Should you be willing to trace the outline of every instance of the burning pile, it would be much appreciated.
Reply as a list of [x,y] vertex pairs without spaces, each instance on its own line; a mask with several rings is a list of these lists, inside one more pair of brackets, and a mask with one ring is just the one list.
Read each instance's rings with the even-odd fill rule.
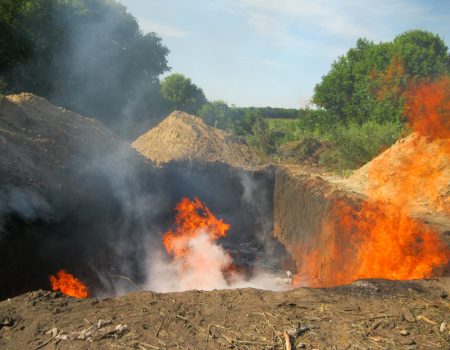
[[52,291],[59,291],[66,295],[71,296],[77,298],[87,298],[89,295],[89,291],[86,285],[85,285],[80,281],[72,275],[68,273],[64,270],[60,270],[55,277],[53,274],[49,277],[52,287]]
[[338,201],[332,210],[315,247],[301,247],[297,254],[299,271],[296,277],[296,285],[325,286],[333,286],[348,283],[360,278],[383,278],[404,280],[430,277],[442,273],[448,266],[450,259],[450,250],[433,229],[413,217],[421,212],[437,212],[447,217],[450,213],[450,79],[446,77],[436,82],[415,87],[406,94],[407,102],[405,112],[409,119],[409,123],[415,132],[405,140],[398,143],[363,168],[356,176],[363,174],[367,177],[366,193],[369,199],[356,210],[345,201]]
[[147,289],[159,292],[166,292],[190,290],[206,290],[250,287],[274,290],[286,289],[285,285],[280,284],[273,274],[255,267],[251,269],[236,265],[231,255],[219,244],[218,240],[225,238],[230,229],[230,225],[215,217],[208,207],[197,198],[193,200],[185,198],[177,204],[174,227],[166,232],[162,237],[165,250],[164,254],[153,254],[151,259],[148,280],[146,285]]
[[167,252],[173,259],[174,264],[180,283],[180,290],[193,289],[201,289],[205,290],[217,288],[226,288],[231,281],[235,269],[230,255],[220,246],[215,243],[220,238],[225,237],[231,226],[217,218],[211,213],[210,209],[197,198],[192,201],[184,197],[179,203],[176,208],[175,228],[164,233],[163,242]]

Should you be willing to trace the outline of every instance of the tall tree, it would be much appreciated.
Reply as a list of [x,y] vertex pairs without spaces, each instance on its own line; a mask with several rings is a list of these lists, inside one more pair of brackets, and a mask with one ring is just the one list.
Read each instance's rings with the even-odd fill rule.
[[0,28],[2,32],[0,43],[0,79],[6,84],[5,93],[28,91],[48,98],[53,102],[99,119],[117,131],[124,132],[123,125],[158,117],[163,101],[159,93],[159,76],[170,69],[167,64],[167,55],[169,51],[155,33],[142,34],[135,18],[126,12],[126,8],[113,0],[1,0],[0,5]]
[[161,89],[162,95],[169,104],[175,109],[181,110],[190,113],[196,113],[200,107],[207,103],[207,100],[201,88],[192,83],[190,78],[188,78],[181,74],[176,73],[168,76],[161,82]]
[[388,120],[392,121],[401,119],[402,115],[403,103],[401,93],[406,87],[408,83],[435,78],[440,75],[450,72],[450,57],[447,46],[439,36],[425,31],[415,30],[398,35],[392,42],[376,44],[365,39],[358,39],[355,48],[350,49],[346,54],[333,63],[330,71],[315,88],[313,99],[314,103],[330,112],[344,122],[355,121],[360,123],[372,119],[382,122]]

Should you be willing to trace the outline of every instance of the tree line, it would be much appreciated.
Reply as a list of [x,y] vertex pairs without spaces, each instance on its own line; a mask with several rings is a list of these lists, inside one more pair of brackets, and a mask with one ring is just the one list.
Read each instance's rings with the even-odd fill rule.
[[[142,33],[137,21],[123,6],[112,0],[1,0],[0,8],[0,93],[6,94],[27,91],[47,98],[54,103],[99,120],[124,137],[132,139],[158,122],[176,108],[199,116],[208,124],[233,132],[266,155],[275,152],[280,144],[304,138],[306,134],[333,142],[338,146],[348,144],[348,140],[364,139],[363,135],[354,136],[364,130],[369,134],[375,127],[379,132],[379,142],[392,142],[404,126],[403,106],[404,102],[403,93],[412,84],[450,74],[450,56],[446,44],[438,35],[422,30],[413,30],[400,34],[391,41],[377,43],[362,38],[345,54],[332,63],[330,70],[315,87],[312,101],[316,108],[289,109],[268,107],[238,107],[222,101],[208,101],[202,89],[185,76],[177,73],[161,77],[170,71],[167,59],[169,51],[157,33]],[[371,150],[357,164],[375,153]],[[395,134],[385,137],[387,130],[395,130]],[[286,123],[274,122],[281,119]],[[336,139],[338,134],[345,138]]]
[[[123,136],[132,138],[158,122],[172,110],[179,109],[195,114],[201,110],[206,120],[214,119],[210,123],[227,128],[231,123],[223,122],[222,103],[209,103],[202,90],[181,74],[172,74],[161,80],[161,75],[170,71],[167,59],[169,50],[156,33],[143,33],[134,17],[126,12],[126,8],[115,1],[105,0],[1,0],[0,6],[0,93],[8,94],[26,91],[48,98],[52,102],[88,116],[95,117]],[[261,111],[265,115],[295,115],[292,110],[276,110],[269,107]],[[240,118],[245,112],[227,106],[226,119]],[[218,115],[215,119],[211,117],[212,111]]]
[[0,5],[0,87],[3,93],[31,92],[49,99],[53,102],[88,116],[97,118],[113,129],[125,135],[133,133],[133,125],[145,123],[146,119],[157,118],[165,107],[159,88],[159,76],[169,70],[167,59],[169,51],[157,34],[153,33],[143,34],[135,18],[126,12],[126,8],[114,1],[100,0],[1,0]]

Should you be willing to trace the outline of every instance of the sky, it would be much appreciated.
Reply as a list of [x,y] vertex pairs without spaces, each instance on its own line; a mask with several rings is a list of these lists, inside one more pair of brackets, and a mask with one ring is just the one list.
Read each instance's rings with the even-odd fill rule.
[[364,37],[375,42],[390,41],[406,30],[421,29],[438,34],[450,47],[450,0],[252,0],[119,0],[138,21],[143,32],[157,32],[170,51],[168,58],[171,73],[182,73],[202,89],[209,100],[225,100],[229,105],[244,106],[265,106],[295,108],[306,106],[313,95],[314,87],[330,69],[332,62],[352,48],[358,38]]

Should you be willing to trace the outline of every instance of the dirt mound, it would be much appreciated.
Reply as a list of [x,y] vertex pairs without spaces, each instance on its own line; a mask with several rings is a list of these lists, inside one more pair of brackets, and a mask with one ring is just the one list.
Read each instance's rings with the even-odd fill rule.
[[111,299],[77,299],[65,297],[57,293],[38,291],[0,302],[0,348],[5,349],[173,349],[287,349],[286,340],[287,335],[294,349],[447,349],[450,342],[448,304],[449,280],[435,280],[404,282],[374,280],[357,281],[348,286],[331,289],[300,289],[278,293],[251,289],[231,290],[220,290],[208,292],[194,291],[161,294],[149,292],[134,293]]
[[148,158],[159,164],[174,161],[180,161],[184,160],[203,163],[218,162],[222,162],[234,166],[248,166],[252,164],[254,160],[251,152],[247,146],[234,138],[228,133],[205,124],[199,117],[193,116],[183,112],[176,111],[171,114],[157,126],[141,136],[131,145]]
[[431,139],[414,133],[400,140],[387,150],[358,170],[349,178],[349,182],[372,198],[392,202],[403,207],[407,206],[409,210],[418,213],[436,212],[445,215],[450,215],[450,139],[439,138]]
[[27,93],[7,96],[0,99],[0,151],[3,155],[0,159],[0,186],[23,186],[40,193],[47,193],[52,190],[59,191],[62,185],[67,188],[78,185],[83,186],[83,179],[77,184],[75,178],[96,165],[92,163],[97,156],[109,154],[119,149],[138,162],[144,160],[123,141],[111,132],[99,122],[51,104],[46,99]]

